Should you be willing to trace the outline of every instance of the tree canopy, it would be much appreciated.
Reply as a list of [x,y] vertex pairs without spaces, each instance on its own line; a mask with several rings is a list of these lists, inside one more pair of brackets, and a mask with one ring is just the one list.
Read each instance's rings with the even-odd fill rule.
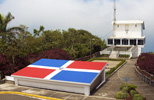
[[[98,37],[85,30],[81,29],[78,29],[70,28],[67,30],[62,30],[62,31],[58,29],[56,30],[45,30],[45,27],[41,25],[39,29],[34,29],[32,33],[28,31],[28,27],[24,25],[21,25],[13,27],[7,28],[8,24],[15,18],[11,13],[9,13],[5,16],[4,17],[1,13],[0,16],[0,54],[0,65],[5,65],[8,61],[11,66],[17,66],[18,64],[19,58],[23,59],[27,58],[28,55],[37,55],[37,58],[39,58],[38,55],[42,55],[39,57],[44,57],[51,58],[51,56],[54,56],[58,59],[59,56],[59,59],[70,59],[82,57],[86,56],[101,50],[102,49],[106,47],[105,42],[105,41],[100,40],[102,39]],[[51,52],[50,50],[55,50],[51,53],[56,53],[57,55],[51,54],[52,55],[48,54]],[[2,61],[7,58],[7,60],[5,64],[1,62]],[[72,57],[63,57],[69,54]],[[68,52],[68,54],[66,54],[62,51]],[[25,59],[25,63],[28,64],[27,61]],[[45,54],[47,53],[50,57]],[[57,53],[55,52],[60,52],[62,53]],[[21,66],[23,65],[25,64],[21,64]],[[61,55],[65,54],[64,55],[64,56]],[[50,51],[50,52],[46,52],[49,51]]]

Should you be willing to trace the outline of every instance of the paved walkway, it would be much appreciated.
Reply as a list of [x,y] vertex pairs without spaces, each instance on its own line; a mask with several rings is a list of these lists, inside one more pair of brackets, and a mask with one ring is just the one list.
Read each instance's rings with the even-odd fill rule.
[[137,86],[137,91],[142,94],[148,99],[146,100],[154,100],[154,87],[153,87],[146,83],[137,76],[135,71],[135,67],[136,59],[130,59],[132,60],[128,60],[126,64],[112,76],[109,79],[99,90],[94,93],[94,95],[98,96],[113,97],[114,97],[115,93],[119,91],[120,91],[120,87],[123,82],[122,79],[122,77],[128,77],[130,78],[130,82],[127,83],[129,83]]
[[[63,92],[50,90],[44,89],[35,88],[23,86],[15,86],[13,82],[8,81],[4,84],[0,84],[0,91],[15,91],[27,93],[38,95],[39,95],[56,98],[67,100],[117,100],[114,97],[115,94],[119,91],[120,91],[120,86],[123,82],[122,81],[122,77],[130,77],[130,82],[128,83],[133,84],[138,86],[137,90],[147,98],[147,100],[154,100],[154,87],[151,86],[143,81],[136,75],[135,71],[134,67],[135,68],[136,59],[130,59],[132,60],[128,60],[126,64],[118,71],[112,76],[111,76],[103,86],[97,90],[93,92],[91,96],[87,96],[79,94]],[[33,100],[33,98],[31,99],[27,99],[28,100]],[[23,100],[27,100],[25,99],[23,99]]]

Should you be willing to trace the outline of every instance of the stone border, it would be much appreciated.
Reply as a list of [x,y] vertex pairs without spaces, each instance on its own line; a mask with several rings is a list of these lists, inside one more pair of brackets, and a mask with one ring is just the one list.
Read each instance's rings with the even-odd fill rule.
[[154,75],[153,75],[149,73],[144,70],[142,70],[137,66],[135,66],[135,70],[138,76],[145,82],[151,85],[152,86],[154,86]]
[[61,99],[54,98],[42,96],[31,94],[19,92],[9,91],[1,91],[0,94],[11,94],[22,95],[35,98],[41,99],[54,100],[63,100]]

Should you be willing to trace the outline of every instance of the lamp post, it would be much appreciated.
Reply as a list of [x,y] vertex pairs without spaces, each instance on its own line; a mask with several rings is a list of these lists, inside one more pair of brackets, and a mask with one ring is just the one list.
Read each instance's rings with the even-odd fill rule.
[[91,58],[92,50],[92,40],[96,40],[94,39],[90,39],[90,56]]

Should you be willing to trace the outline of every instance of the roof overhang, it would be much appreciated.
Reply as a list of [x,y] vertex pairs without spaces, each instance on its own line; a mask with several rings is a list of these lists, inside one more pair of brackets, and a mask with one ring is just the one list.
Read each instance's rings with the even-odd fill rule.
[[143,25],[143,29],[145,29],[144,21],[140,20],[120,20],[118,21],[113,21],[112,24],[142,24]]

